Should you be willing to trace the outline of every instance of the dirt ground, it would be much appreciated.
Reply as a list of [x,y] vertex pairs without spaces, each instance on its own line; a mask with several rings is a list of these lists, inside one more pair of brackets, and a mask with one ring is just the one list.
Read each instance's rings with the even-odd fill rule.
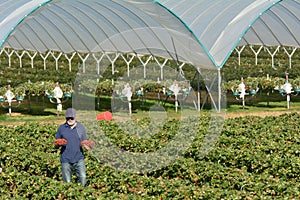
[[[231,113],[226,113],[225,118],[225,119],[232,118],[248,116],[255,116],[264,117],[262,118],[269,116],[277,116],[287,113],[295,113],[296,111],[288,111],[288,110],[286,111],[276,111],[260,112],[247,112]],[[300,111],[297,111],[298,114],[299,112],[300,114]]]
[[[258,112],[248,112],[230,113],[226,113],[225,115],[225,119],[241,117],[248,116],[255,116],[264,117],[262,118],[269,116],[278,116],[287,113],[294,113],[297,111],[291,111],[285,110],[287,111],[276,111]],[[52,124],[59,125],[65,122],[64,120],[60,119],[58,120],[40,121],[41,124]],[[11,123],[5,122],[1,122],[0,120],[0,125],[8,126],[12,126],[21,125],[25,123],[26,122],[19,122],[21,121],[13,122],[9,122]],[[123,120],[125,119],[121,118],[114,117],[113,119],[116,121],[125,121]],[[12,117],[15,116],[21,116],[21,114],[17,113],[12,113]],[[298,111],[296,112],[300,114],[300,111]]]

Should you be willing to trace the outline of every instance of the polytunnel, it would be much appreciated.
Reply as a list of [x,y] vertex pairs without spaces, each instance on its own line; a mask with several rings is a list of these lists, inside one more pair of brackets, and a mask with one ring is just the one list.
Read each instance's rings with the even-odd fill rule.
[[81,53],[107,52],[130,53],[137,55],[152,55],[192,64],[203,77],[210,77],[204,79],[214,106],[219,112],[222,108],[221,81],[221,75],[220,70],[236,47],[240,45],[291,46],[299,48],[300,40],[300,0],[182,0],[58,0],[54,1],[48,0],[1,0],[0,5],[0,45],[2,49],[9,48],[19,50],[28,50],[42,53],[48,51],[56,51],[66,53],[76,52]]

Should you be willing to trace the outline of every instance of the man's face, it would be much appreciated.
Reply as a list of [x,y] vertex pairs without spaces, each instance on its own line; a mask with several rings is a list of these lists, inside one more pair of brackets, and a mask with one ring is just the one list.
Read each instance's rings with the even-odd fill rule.
[[67,117],[66,119],[68,124],[71,126],[75,124],[75,118],[73,117]]

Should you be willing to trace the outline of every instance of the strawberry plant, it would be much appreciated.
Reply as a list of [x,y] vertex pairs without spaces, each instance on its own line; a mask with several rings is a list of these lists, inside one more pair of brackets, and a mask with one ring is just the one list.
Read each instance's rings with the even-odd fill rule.
[[[200,158],[202,142],[209,124],[209,116],[202,117],[198,131],[190,147],[179,158],[169,165],[148,173],[132,173],[119,171],[99,162],[92,152],[86,150],[87,183],[86,187],[79,186],[75,181],[69,184],[62,183],[61,168],[59,158],[59,151],[54,147],[53,143],[57,126],[52,124],[28,123],[15,126],[0,126],[0,164],[2,168],[0,175],[0,193],[2,199],[189,199],[290,199],[300,199],[299,170],[300,156],[299,145],[300,141],[298,136],[300,115],[296,113],[280,115],[279,117],[271,116],[263,118],[254,116],[234,118],[226,120],[219,140],[210,153],[204,158]],[[123,151],[147,153],[155,151],[170,142],[176,135],[174,131],[178,125],[178,120],[171,120],[166,122],[161,132],[146,138],[139,137],[137,133],[128,134],[129,129],[121,132],[119,128],[114,122],[98,121],[112,143]],[[149,126],[149,118],[135,122],[142,128]],[[99,141],[94,136],[95,148]]]

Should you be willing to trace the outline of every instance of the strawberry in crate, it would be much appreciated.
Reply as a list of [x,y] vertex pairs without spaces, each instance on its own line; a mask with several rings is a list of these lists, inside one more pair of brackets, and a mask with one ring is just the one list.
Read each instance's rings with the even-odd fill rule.
[[94,144],[95,143],[91,140],[83,140],[81,143],[82,146],[87,150],[89,150],[93,148]]
[[56,139],[54,142],[55,146],[59,146],[66,145],[67,144],[67,140],[65,139]]

